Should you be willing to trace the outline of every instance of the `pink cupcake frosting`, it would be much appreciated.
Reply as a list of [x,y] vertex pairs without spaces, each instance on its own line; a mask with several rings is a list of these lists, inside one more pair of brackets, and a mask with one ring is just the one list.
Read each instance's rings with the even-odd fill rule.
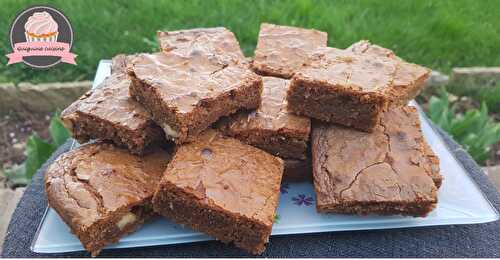
[[26,32],[30,33],[31,34],[40,35],[53,33],[58,31],[58,25],[57,23],[52,17],[49,13],[44,11],[45,12],[36,12],[31,16],[28,19],[24,27]]

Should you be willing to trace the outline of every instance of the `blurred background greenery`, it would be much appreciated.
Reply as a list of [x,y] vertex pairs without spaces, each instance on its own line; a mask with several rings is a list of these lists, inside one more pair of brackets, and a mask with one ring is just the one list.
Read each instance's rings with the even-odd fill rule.
[[109,58],[118,53],[127,53],[151,51],[151,42],[155,42],[155,32],[160,29],[169,30],[198,27],[225,26],[235,33],[246,55],[251,56],[255,47],[260,23],[265,22],[313,28],[328,32],[330,46],[344,48],[361,39],[368,39],[375,43],[394,50],[400,57],[447,73],[452,67],[484,65],[482,66],[500,65],[500,57],[497,50],[500,41],[500,29],[499,1],[494,0],[471,1],[467,0],[404,1],[396,0],[328,1],[297,0],[279,1],[248,0],[188,1],[177,0],[167,1],[150,1],[146,0],[126,1],[102,1],[98,0],[76,1],[55,0],[44,1],[3,0],[0,9],[0,35],[3,35],[0,47],[3,53],[11,52],[7,36],[10,24],[15,16],[29,5],[40,4],[47,4],[59,9],[71,20],[75,35],[73,52],[79,55],[77,59],[78,66],[63,64],[47,72],[28,69],[21,65],[6,66],[6,56],[0,57],[0,81],[27,81],[38,82],[92,79],[99,59]]
[[[2,0],[0,11],[0,36],[0,49],[4,54],[12,52],[8,38],[10,23],[17,14],[28,6],[36,4],[46,4],[61,10],[69,19],[73,27],[75,39],[72,51],[77,54],[77,66],[61,64],[47,71],[28,68],[21,64],[6,66],[7,60],[4,55],[0,56],[0,82],[40,82],[92,80],[100,59],[108,59],[119,53],[151,52],[157,49],[155,34],[157,30],[175,30],[187,28],[223,26],[234,32],[247,56],[252,56],[256,43],[260,23],[265,22],[311,28],[329,32],[329,46],[343,48],[361,39],[366,39],[395,51],[397,55],[411,62],[421,64],[438,71],[449,73],[453,67],[484,66],[500,66],[498,51],[500,40],[500,0],[473,1],[469,0],[402,1],[398,0],[320,1],[294,0],[274,1],[218,0],[206,1],[198,0],[148,1],[144,0],[124,1],[102,1],[98,0],[76,1],[53,0],[49,1]],[[426,90],[418,99],[432,120],[449,133],[468,150],[477,162],[483,165],[497,164],[499,160],[500,125],[498,121],[500,110],[500,83],[495,86],[471,91],[458,87]],[[46,142],[35,134],[27,140],[26,154],[28,158],[25,163],[4,171],[11,176],[23,175],[29,180],[34,171],[67,136],[63,127],[58,124],[56,115],[51,121],[52,128]]]

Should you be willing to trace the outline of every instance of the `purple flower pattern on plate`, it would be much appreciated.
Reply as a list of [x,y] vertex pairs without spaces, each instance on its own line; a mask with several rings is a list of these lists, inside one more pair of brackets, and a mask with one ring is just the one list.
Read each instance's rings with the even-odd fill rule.
[[300,194],[297,196],[292,198],[293,203],[296,205],[301,206],[301,205],[310,206],[313,204],[314,199],[311,197],[304,194]]

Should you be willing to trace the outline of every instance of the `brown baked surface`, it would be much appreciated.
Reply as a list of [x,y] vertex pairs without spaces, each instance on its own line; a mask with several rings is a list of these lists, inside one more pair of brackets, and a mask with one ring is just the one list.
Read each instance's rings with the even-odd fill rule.
[[198,231],[203,232],[225,243],[233,242],[236,246],[254,254],[262,253],[270,235],[279,198],[280,184],[283,172],[283,164],[282,160],[254,147],[246,145],[235,139],[223,136],[215,130],[209,129],[203,133],[193,142],[180,146],[176,152],[164,175],[154,196],[153,203],[155,211],[169,219]]
[[162,129],[155,124],[146,110],[134,100],[129,97],[129,87],[131,82],[127,75],[122,72],[123,59],[120,57],[113,60],[113,65],[115,73],[108,77],[95,89],[90,90],[78,100],[73,103],[61,113],[61,118],[64,124],[71,132],[73,137],[81,143],[87,142],[91,139],[104,140],[108,140],[113,142],[119,146],[128,148],[133,154],[142,154],[149,147],[154,144],[158,144],[164,142],[164,135]]
[[312,141],[312,158],[314,182],[317,198],[317,211],[322,212],[352,213],[363,214],[397,214],[413,216],[426,216],[435,206],[437,202],[437,189],[432,177],[430,165],[425,149],[425,143],[420,128],[418,113],[414,107],[403,107],[390,110],[384,114],[379,125],[374,130],[372,134],[340,126],[320,123],[313,126]]
[[130,88],[130,94],[145,108],[151,113],[155,122],[163,128],[168,138],[173,140],[178,144],[189,141],[221,117],[229,115],[240,109],[253,109],[259,106],[261,100],[262,84],[262,79],[250,70],[240,65],[230,64],[225,63],[216,56],[207,55],[203,52],[193,51],[189,56],[179,55],[174,52],[149,54],[142,54],[135,58],[129,74],[132,78],[133,83]]
[[124,235],[135,230],[148,218],[153,215],[151,200],[154,190],[164,171],[170,158],[170,154],[162,150],[156,150],[143,158],[129,154],[126,150],[117,148],[110,144],[102,143],[94,143],[81,146],[62,155],[50,165],[46,172],[45,181],[45,187],[49,204],[69,226],[74,234],[79,238],[85,249],[95,257],[105,245],[116,242]]
[[284,159],[284,169],[282,181],[285,182],[306,182],[304,181],[311,182],[312,180],[312,171],[311,160],[308,158],[304,160],[290,159]]
[[295,27],[277,25],[262,23],[260,29],[257,46],[255,52],[255,57],[252,64],[252,68],[258,73],[263,75],[280,77],[285,78],[291,78],[296,71],[301,68],[311,52],[318,47],[327,47],[327,33],[311,29],[307,29]]
[[297,116],[288,112],[286,106],[286,94],[288,87],[289,81],[283,79],[272,77],[263,77],[263,86],[262,101],[260,106],[257,110],[249,111],[243,111],[221,121],[218,125],[224,134],[234,137],[246,143],[257,147],[282,158],[305,159],[307,150],[311,124],[310,119],[305,117]]
[[183,56],[191,56],[193,52],[200,51],[212,55],[216,55],[223,58],[227,63],[237,63],[245,59],[243,52],[241,51],[239,43],[234,34],[234,33],[223,27],[216,27],[212,28],[199,28],[174,31],[157,31],[157,38],[162,52],[174,52]]
[[127,67],[131,64],[131,62],[136,55],[136,54],[129,55],[123,54],[118,54],[112,58],[111,67],[111,74],[124,73],[128,72],[127,71]]
[[[377,124],[381,115],[389,106],[396,107],[406,104],[416,93],[415,86],[420,90],[430,71],[422,67],[407,63],[394,56],[379,55],[379,52],[342,50],[328,47],[318,48],[309,58],[306,65],[294,75],[287,96],[289,111],[328,122],[333,122],[365,131],[372,131]],[[422,76],[417,80],[409,80],[416,74]],[[360,48],[352,48],[356,50]]]
[[420,92],[424,86],[426,81],[430,74],[430,70],[424,67],[411,63],[406,62],[395,55],[393,51],[383,47],[373,44],[365,40],[352,44],[348,49],[352,52],[362,54],[362,53],[384,57],[387,57],[398,61],[398,67],[394,73],[391,88],[386,91],[386,93],[389,97],[389,106],[395,107],[407,105],[409,101],[415,98]]

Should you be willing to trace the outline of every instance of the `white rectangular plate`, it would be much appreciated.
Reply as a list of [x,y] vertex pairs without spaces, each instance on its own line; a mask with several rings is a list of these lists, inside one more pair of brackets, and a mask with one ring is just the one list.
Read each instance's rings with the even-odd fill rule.
[[[277,221],[274,225],[272,235],[299,234],[307,233],[398,228],[459,224],[472,224],[490,222],[499,219],[498,214],[469,175],[448,149],[442,139],[430,126],[420,110],[422,129],[425,137],[435,153],[440,157],[441,172],[444,178],[443,184],[439,191],[439,202],[437,208],[425,218],[419,218],[395,216],[358,216],[329,214],[318,214],[315,209],[315,194],[311,183],[285,184],[282,187]],[[121,239],[119,243],[108,246],[107,248],[123,248],[162,245],[212,240],[210,237],[179,226],[160,217],[145,225],[138,231]],[[52,208],[47,210],[32,245],[32,251],[39,253],[57,253],[84,250],[79,241],[73,234]],[[110,61],[101,61],[94,82],[94,87],[100,83],[110,72]]]

